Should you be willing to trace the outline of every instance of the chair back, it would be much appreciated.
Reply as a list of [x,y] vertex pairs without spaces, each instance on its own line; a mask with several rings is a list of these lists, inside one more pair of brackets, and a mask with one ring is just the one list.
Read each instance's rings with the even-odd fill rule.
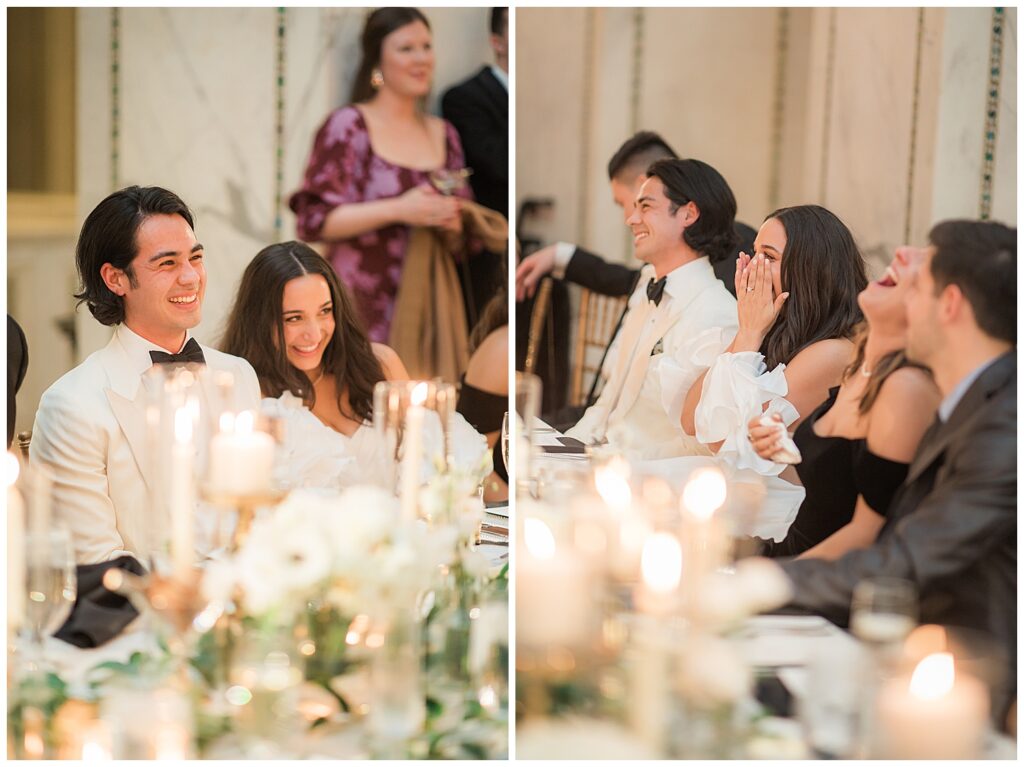
[[29,460],[29,456],[30,444],[32,436],[32,430],[20,432],[16,435],[15,440],[20,451],[23,459],[27,463]]
[[540,283],[534,303],[532,307],[527,339],[527,346],[524,363],[524,372],[531,374],[535,373],[537,362],[537,352],[545,325],[545,321],[551,304],[552,278],[544,277]]
[[586,404],[586,399],[595,376],[599,375],[603,353],[609,342],[627,302],[627,297],[615,297],[605,296],[581,287],[581,292],[570,391],[570,402],[576,406]]

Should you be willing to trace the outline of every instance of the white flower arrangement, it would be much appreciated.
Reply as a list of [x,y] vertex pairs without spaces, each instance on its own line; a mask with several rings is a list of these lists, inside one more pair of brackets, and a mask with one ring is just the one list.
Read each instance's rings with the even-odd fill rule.
[[203,584],[206,597],[223,601],[232,596],[239,598],[245,613],[257,617],[273,614],[287,617],[304,609],[307,600],[319,593],[346,614],[365,612],[391,605],[411,605],[419,591],[429,583],[437,568],[452,562],[456,554],[457,530],[450,526],[432,527],[421,521],[411,526],[400,526],[398,502],[389,492],[374,486],[356,486],[334,496],[296,489],[272,514],[256,520],[246,540],[233,558],[210,563]]

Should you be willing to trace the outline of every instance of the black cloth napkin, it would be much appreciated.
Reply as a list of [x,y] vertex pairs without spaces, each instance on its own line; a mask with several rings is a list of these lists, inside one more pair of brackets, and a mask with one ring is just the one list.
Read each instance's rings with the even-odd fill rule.
[[77,647],[84,648],[93,648],[103,645],[118,635],[138,616],[138,612],[126,596],[108,590],[103,585],[103,576],[110,568],[118,568],[140,576],[146,572],[142,565],[133,557],[124,555],[110,561],[76,567],[77,585],[77,598],[68,619],[53,636]]

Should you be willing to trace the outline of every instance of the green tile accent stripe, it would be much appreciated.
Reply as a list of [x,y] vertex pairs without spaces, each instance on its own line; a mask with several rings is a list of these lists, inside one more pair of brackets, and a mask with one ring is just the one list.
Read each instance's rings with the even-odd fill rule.
[[917,147],[917,139],[922,61],[923,42],[924,34],[925,8],[919,8],[917,22],[915,65],[912,100],[912,109],[909,144],[909,151],[905,213],[905,222],[903,242],[908,244],[911,240],[912,213]]
[[826,193],[829,161],[830,140],[835,69],[837,26],[836,22],[837,8],[829,8],[829,22],[827,50],[822,150],[819,183],[818,203],[822,205],[827,205]]
[[788,71],[788,48],[790,13],[790,8],[778,8],[776,48],[775,88],[772,108],[771,123],[772,128],[771,141],[769,176],[768,203],[769,210],[775,210],[779,208],[781,178],[782,144],[785,110],[786,82]]
[[120,98],[121,94],[120,83],[120,8],[111,8],[111,48],[110,71],[111,103],[110,144],[110,183],[111,191],[117,191],[120,187],[119,165],[120,161],[120,123],[121,109]]
[[992,199],[992,181],[994,172],[996,139],[997,135],[1002,63],[1003,41],[1005,25],[1005,10],[1001,6],[993,9],[990,41],[989,74],[987,87],[983,142],[982,167],[979,206],[979,218],[987,221],[991,216]]
[[275,104],[274,173],[274,224],[275,240],[281,242],[283,222],[282,215],[284,152],[285,97],[286,51],[286,23],[287,17],[286,8],[280,6],[277,10],[276,50]]

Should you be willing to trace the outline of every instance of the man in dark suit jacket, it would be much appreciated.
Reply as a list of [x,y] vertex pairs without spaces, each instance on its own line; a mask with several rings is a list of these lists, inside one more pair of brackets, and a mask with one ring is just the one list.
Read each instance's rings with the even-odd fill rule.
[[1001,725],[1016,689],[1016,339],[1016,230],[994,223],[947,221],[935,226],[929,236],[932,245],[920,254],[921,263],[908,296],[908,357],[930,367],[944,397],[936,422],[923,438],[874,546],[853,551],[834,562],[809,559],[784,563],[794,589],[791,605],[817,612],[844,626],[848,621],[852,592],[860,580],[880,575],[911,580],[919,592],[921,622],[971,628],[994,638],[1005,653],[1009,668],[1003,689],[993,690],[993,716]]
[[469,179],[476,201],[508,217],[509,142],[508,119],[508,8],[491,8],[490,21],[490,41],[495,54],[496,65],[485,66],[473,77],[449,89],[441,98],[442,115],[455,126],[460,136],[468,165],[474,170]]
[[[629,296],[634,290],[641,270],[608,262],[598,255],[570,243],[559,242],[536,251],[522,260],[516,271],[516,296],[519,303],[533,296],[541,279],[550,272],[557,278],[578,284],[597,293],[610,296]],[[634,198],[647,177],[646,172],[653,162],[663,159],[677,159],[678,155],[658,133],[642,130],[625,141],[608,162],[607,173],[614,202],[627,218],[632,211]],[[756,231],[744,224],[735,222],[739,244],[731,255],[712,262],[715,274],[735,296],[735,262],[740,251],[752,252]],[[600,374],[595,377],[585,403],[581,405],[549,410],[545,415],[552,426],[562,429],[571,427],[595,400]],[[606,356],[622,322],[623,311],[605,349]]]
[[[441,98],[442,115],[454,125],[460,137],[468,166],[474,171],[469,180],[476,201],[508,218],[509,142],[508,107],[508,7],[490,9],[490,42],[495,54],[496,64],[483,67],[475,76],[449,89]],[[466,263],[463,278],[463,287],[467,316],[471,324],[475,322],[486,304],[509,279],[505,253],[480,252]]]

